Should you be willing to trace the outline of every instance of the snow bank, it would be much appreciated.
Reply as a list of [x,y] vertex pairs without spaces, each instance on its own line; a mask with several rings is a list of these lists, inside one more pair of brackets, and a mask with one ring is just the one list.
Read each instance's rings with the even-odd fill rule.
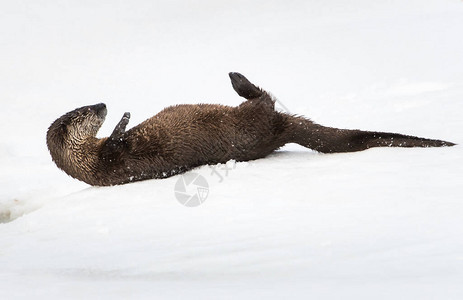
[[239,1],[229,3],[176,1],[63,2],[53,1],[6,3],[0,5],[2,33],[1,101],[3,110],[0,145],[0,285],[4,298],[180,298],[236,299],[245,298],[389,299],[394,298],[461,299],[463,274],[463,152],[461,146],[435,149],[376,149],[350,154],[321,155],[292,144],[261,161],[202,167],[194,170],[208,182],[208,195],[203,204],[194,208],[182,206],[175,197],[175,186],[180,176],[113,187],[95,188],[69,178],[52,164],[45,143],[45,132],[52,121],[65,112],[82,105],[105,101],[109,114],[99,136],[107,136],[125,110],[132,112],[130,127],[175,103],[209,102],[236,105],[241,101],[231,88],[226,72],[239,70],[252,81],[271,91],[287,109],[326,125],[397,132],[447,140],[462,144],[463,46],[461,39],[463,5],[460,1],[355,2],[317,2]]

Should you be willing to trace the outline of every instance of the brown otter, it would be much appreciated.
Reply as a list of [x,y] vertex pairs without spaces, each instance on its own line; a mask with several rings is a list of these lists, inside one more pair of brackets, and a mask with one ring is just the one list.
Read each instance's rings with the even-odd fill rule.
[[393,133],[364,131],[332,128],[319,125],[306,118],[275,111],[273,98],[265,91],[255,86],[239,73],[229,73],[234,90],[248,100],[235,107],[208,104],[188,105],[179,105],[166,108],[158,114],[125,132],[130,116],[126,112],[109,137],[100,139],[96,138],[97,132],[103,123],[107,112],[106,106],[102,103],[79,108],[67,113],[55,121],[49,128],[47,134],[47,144],[53,160],[57,166],[73,177],[91,185],[102,186],[113,185],[154,178],[165,178],[191,169],[201,165],[223,163],[231,159],[246,161],[265,157],[275,150],[288,143],[296,143],[323,153],[350,152],[359,151],[374,147],[430,147],[453,146],[454,143]]

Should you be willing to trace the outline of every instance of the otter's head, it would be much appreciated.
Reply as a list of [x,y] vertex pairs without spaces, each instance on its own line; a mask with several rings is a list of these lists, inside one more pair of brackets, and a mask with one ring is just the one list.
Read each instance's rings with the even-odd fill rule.
[[97,133],[104,121],[107,113],[106,105],[100,102],[99,104],[81,107],[65,114],[52,123],[47,132],[47,145],[53,160],[59,168],[63,169],[67,173],[72,176],[79,179],[81,171],[77,170],[77,168],[91,169],[94,160],[91,156],[92,153],[91,144]]
[[98,131],[104,122],[107,112],[106,106],[103,102],[99,104],[81,107],[65,114],[59,118],[49,127],[47,135],[47,141],[48,143],[52,141],[59,144],[69,142],[73,144],[78,144],[90,137],[95,137]]

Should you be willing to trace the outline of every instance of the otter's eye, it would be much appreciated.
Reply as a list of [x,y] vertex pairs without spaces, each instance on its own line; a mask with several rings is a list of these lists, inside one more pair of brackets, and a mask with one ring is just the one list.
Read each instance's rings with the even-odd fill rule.
[[61,123],[59,127],[59,129],[62,133],[64,135],[68,134],[68,128],[67,124],[63,123]]

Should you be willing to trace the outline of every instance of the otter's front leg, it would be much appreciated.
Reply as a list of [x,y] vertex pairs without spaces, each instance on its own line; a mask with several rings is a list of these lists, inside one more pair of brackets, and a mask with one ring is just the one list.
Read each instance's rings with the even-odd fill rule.
[[125,130],[130,118],[130,114],[129,112],[125,112],[122,118],[116,126],[109,138],[114,140],[122,138],[122,137],[125,132]]
[[123,152],[126,146],[126,142],[124,138],[124,134],[130,118],[130,113],[126,112],[116,126],[112,133],[108,138],[105,143],[101,152],[103,160],[112,161],[118,159]]

